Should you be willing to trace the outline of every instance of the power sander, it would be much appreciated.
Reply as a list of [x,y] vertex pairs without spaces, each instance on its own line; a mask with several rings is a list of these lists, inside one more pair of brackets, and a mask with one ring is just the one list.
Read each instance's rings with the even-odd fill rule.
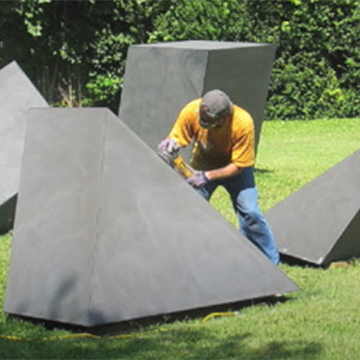
[[184,161],[183,157],[179,154],[179,148],[175,148],[173,152],[166,151],[166,150],[158,152],[158,156],[162,159],[181,176],[186,179],[188,178],[194,173],[194,169]]

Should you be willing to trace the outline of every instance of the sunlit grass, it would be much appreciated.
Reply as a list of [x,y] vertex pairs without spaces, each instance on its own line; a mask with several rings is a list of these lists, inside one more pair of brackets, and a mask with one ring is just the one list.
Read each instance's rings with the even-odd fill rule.
[[360,148],[360,119],[352,119],[346,120],[337,119],[333,120],[309,121],[299,121],[285,122],[279,121],[265,122],[262,131],[256,166],[258,170],[256,178],[259,191],[261,208],[265,211],[342,160]]

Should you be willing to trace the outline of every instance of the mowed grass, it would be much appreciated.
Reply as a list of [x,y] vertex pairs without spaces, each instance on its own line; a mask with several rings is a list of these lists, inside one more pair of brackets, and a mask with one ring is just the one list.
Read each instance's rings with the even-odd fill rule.
[[[238,313],[231,317],[215,317],[203,323],[202,318],[174,322],[170,324],[159,324],[137,329],[127,338],[117,338],[113,334],[97,339],[60,337],[72,334],[64,330],[46,330],[43,326],[10,317],[0,310],[0,337],[15,336],[21,340],[0,338],[0,359],[320,359],[359,359],[360,343],[358,336],[360,325],[360,261],[352,260],[349,267],[325,269],[281,264],[280,268],[301,287],[300,291],[287,295],[287,301],[273,304],[265,303],[240,308]],[[265,211],[329,168],[360,148],[360,119],[343,120],[296,121],[288,122],[273,121],[264,123],[258,152],[256,178],[260,195],[260,207]],[[11,233],[0,238],[0,301],[3,302],[11,243]],[[220,189],[213,195],[212,204],[231,222],[237,225],[226,193]]]

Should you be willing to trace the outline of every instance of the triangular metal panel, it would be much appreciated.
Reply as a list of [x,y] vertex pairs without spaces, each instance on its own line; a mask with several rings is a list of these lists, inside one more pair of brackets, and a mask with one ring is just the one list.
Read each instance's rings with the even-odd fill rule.
[[360,205],[359,207],[359,211],[351,221],[339,239],[331,250],[327,255],[324,260],[323,264],[328,264],[335,261],[346,260],[356,257],[360,256]]
[[[275,236],[280,252],[287,255],[317,264],[324,264],[328,255],[336,245],[337,251],[333,253],[332,260],[337,260],[336,253],[340,254],[344,239],[343,235],[353,219],[358,219],[357,214],[360,208],[360,149],[353,154],[333,167],[269,210],[265,215]],[[354,243],[352,254],[347,252],[349,256],[360,256],[359,246]],[[347,238],[345,242],[356,241],[356,238]],[[358,230],[358,225],[353,223],[354,229]]]
[[102,109],[53,109],[32,111],[19,197],[9,275],[5,301],[5,312],[84,326],[95,326],[256,298],[297,290],[296,285],[203,199],[120,120],[109,111]]
[[21,163],[23,152],[26,129],[26,124],[29,108],[34,107],[48,107],[46,102],[15,61],[9,64],[0,70],[0,234],[9,231],[13,226],[15,203],[19,185]]

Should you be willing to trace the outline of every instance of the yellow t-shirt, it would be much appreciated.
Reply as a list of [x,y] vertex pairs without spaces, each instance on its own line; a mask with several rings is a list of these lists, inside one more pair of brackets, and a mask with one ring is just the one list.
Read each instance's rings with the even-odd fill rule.
[[194,144],[190,163],[193,168],[199,170],[209,170],[221,168],[231,163],[235,164],[238,168],[253,166],[255,161],[254,132],[254,125],[253,120],[249,113],[240,107],[235,105],[233,107],[233,113],[231,119],[227,120],[221,127],[207,130],[202,128],[199,124],[199,110],[201,99],[196,99],[185,106],[180,113],[168,137],[174,140],[182,147],[189,145],[194,138]]

